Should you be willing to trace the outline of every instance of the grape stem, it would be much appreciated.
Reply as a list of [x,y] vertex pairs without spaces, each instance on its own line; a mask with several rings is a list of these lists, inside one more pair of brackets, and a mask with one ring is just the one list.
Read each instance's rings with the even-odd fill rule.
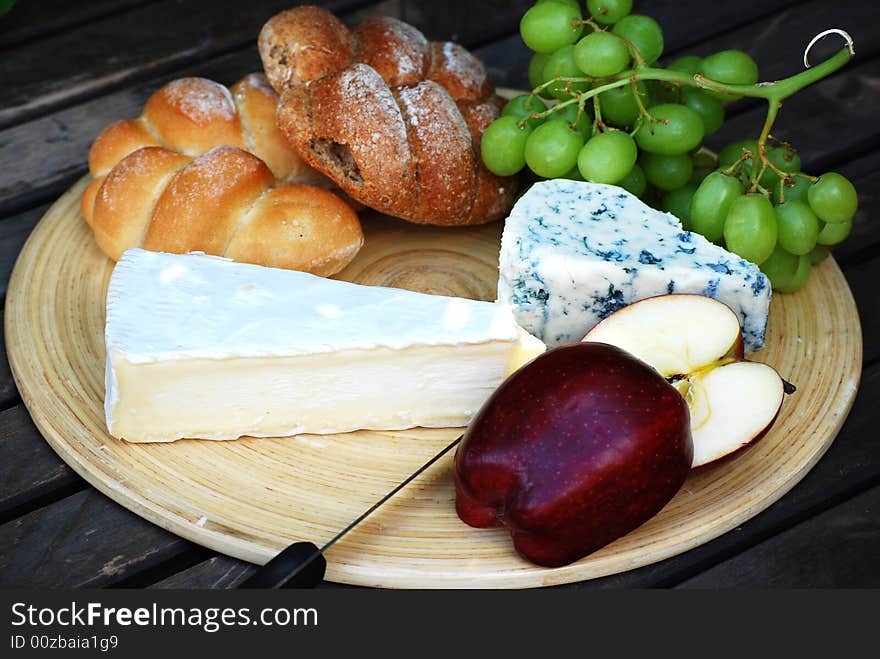
[[[807,69],[787,78],[771,82],[761,82],[751,85],[734,85],[718,82],[699,73],[692,75],[684,72],[644,66],[644,60],[636,48],[630,44],[636,63],[635,67],[606,78],[598,79],[590,77],[556,78],[536,87],[532,93],[537,95],[551,85],[565,82],[569,90],[572,84],[585,82],[601,84],[586,91],[573,94],[572,98],[561,101],[544,112],[533,114],[532,117],[546,118],[550,114],[576,102],[582,108],[587,99],[595,98],[594,103],[598,107],[598,96],[605,91],[632,84],[635,90],[638,82],[644,80],[660,81],[743,97],[762,98],[768,102],[768,112],[757,143],[757,154],[761,166],[752,167],[750,191],[768,192],[758,183],[762,174],[769,169],[778,175],[784,183],[798,174],[785,172],[768,160],[766,152],[766,143],[783,100],[843,67],[854,55],[853,40],[844,30],[832,29],[816,35],[807,47],[804,58]],[[810,66],[807,58],[810,50],[816,41],[829,34],[842,35],[846,41],[846,46],[818,65]],[[742,162],[755,154],[745,152],[742,157],[727,170],[734,172]],[[636,93],[640,114],[650,116]],[[645,122],[639,122],[633,132],[634,135]]]

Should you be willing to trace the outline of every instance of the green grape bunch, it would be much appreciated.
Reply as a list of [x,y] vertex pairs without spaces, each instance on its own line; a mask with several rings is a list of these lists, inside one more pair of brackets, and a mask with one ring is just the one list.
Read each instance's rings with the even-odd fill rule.
[[[856,190],[844,176],[832,171],[816,177],[801,171],[801,157],[792,145],[774,139],[770,132],[782,100],[842,67],[854,54],[852,40],[843,30],[829,30],[816,36],[807,48],[804,72],[772,83],[760,83],[757,63],[743,50],[728,49],[701,58],[690,54],[659,65],[664,49],[663,30],[653,18],[633,12],[633,0],[539,0],[521,16],[520,35],[533,54],[527,70],[532,91],[507,101],[500,117],[486,128],[481,144],[482,159],[489,170],[504,177],[522,173],[530,180],[566,178],[620,186],[656,207],[678,216],[684,227],[760,266],[776,291],[788,293],[802,288],[813,267],[850,234],[858,203]],[[726,104],[746,96],[768,101],[767,119],[758,138],[731,143],[715,155],[702,144],[724,124]],[[830,33],[842,35],[848,43],[836,55],[810,68],[807,56],[814,42]]]

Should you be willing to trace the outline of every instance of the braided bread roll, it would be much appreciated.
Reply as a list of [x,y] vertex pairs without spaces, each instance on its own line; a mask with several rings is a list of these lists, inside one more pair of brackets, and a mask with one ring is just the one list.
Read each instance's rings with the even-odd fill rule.
[[277,179],[329,186],[329,181],[305,163],[289,145],[275,124],[278,96],[263,74],[254,73],[246,76],[230,88],[208,79],[196,77],[183,78],[169,82],[151,95],[138,118],[121,120],[105,128],[93,143],[89,153],[89,168],[93,177],[106,175],[125,156],[144,146],[162,146],[189,156],[198,156],[217,146],[235,146],[250,152],[265,161]]
[[351,261],[364,243],[359,218],[349,204],[327,189],[300,183],[281,184],[264,161],[236,146],[218,146],[195,158],[161,146],[146,146],[126,155],[105,176],[98,176],[82,195],[82,210],[100,248],[116,261],[125,250],[136,247],[157,251],[180,253],[196,251],[261,265],[305,271],[322,276],[334,275]]
[[514,202],[518,179],[493,175],[482,163],[479,144],[485,128],[499,115],[502,104],[481,62],[464,48],[451,42],[429,42],[417,28],[391,17],[369,19],[351,31],[327,10],[314,6],[302,6],[274,15],[260,31],[258,46],[268,79],[281,98],[276,121],[301,158],[326,176],[355,201],[390,215],[414,222],[441,225],[473,225],[505,217]]

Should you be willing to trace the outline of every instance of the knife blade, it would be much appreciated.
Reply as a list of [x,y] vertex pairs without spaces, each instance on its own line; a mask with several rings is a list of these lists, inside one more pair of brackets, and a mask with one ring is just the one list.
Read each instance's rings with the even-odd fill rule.
[[325,552],[385,503],[459,444],[464,436],[460,435],[399,484],[390,491],[319,548],[315,543],[305,541],[293,543],[274,557],[237,587],[245,589],[314,588],[323,580],[326,569]]

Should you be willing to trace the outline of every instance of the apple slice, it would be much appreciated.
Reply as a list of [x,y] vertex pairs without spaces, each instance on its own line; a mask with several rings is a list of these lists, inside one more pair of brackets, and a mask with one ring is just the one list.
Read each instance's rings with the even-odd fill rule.
[[695,374],[688,379],[689,385],[684,395],[690,412],[694,452],[693,467],[707,464],[747,446],[764,435],[776,419],[784,397],[783,381],[775,370],[765,364],[743,360],[733,362]]
[[623,349],[650,365],[676,386],[688,403],[694,446],[693,468],[706,465],[749,445],[766,433],[778,415],[784,395],[784,382],[777,372],[769,366],[744,359],[741,327],[737,316],[727,305],[710,297],[688,294],[671,294],[644,299],[619,310],[598,323],[582,341],[607,343]]

